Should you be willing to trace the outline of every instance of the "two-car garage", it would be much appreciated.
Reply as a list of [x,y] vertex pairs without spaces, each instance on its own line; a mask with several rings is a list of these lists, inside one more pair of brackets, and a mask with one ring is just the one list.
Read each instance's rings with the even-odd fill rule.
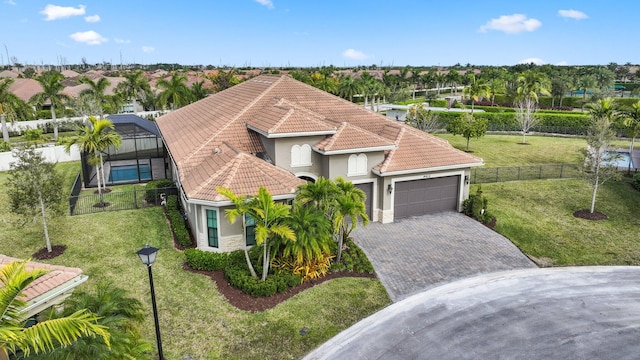
[[402,181],[396,181],[394,184],[394,218],[395,220],[412,216],[416,216],[445,211],[458,211],[459,198],[460,175],[443,177]]

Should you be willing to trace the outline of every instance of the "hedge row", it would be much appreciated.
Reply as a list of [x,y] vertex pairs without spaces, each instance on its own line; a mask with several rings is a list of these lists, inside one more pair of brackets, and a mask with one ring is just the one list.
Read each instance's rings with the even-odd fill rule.
[[[196,249],[188,249],[184,252],[187,264],[192,268],[197,270],[212,271],[224,270],[225,276],[231,285],[254,297],[269,296],[286,291],[289,288],[297,285],[302,282],[302,276],[289,273],[278,273],[270,274],[265,281],[252,277],[247,267],[243,251],[241,250],[230,253],[221,253],[207,252]],[[259,252],[256,250],[252,250],[252,258],[259,257]],[[260,274],[262,269],[256,266],[255,270]]]
[[154,203],[154,204],[158,203],[158,195],[159,197],[158,189],[166,188],[169,187],[174,186],[173,180],[167,179],[160,179],[158,180],[153,180],[148,182],[145,186],[146,191],[145,194],[145,200],[149,203]]
[[[551,126],[558,127],[572,127],[581,128],[588,127],[590,123],[589,115],[578,113],[573,114],[569,113],[539,113],[538,116],[540,120],[538,126],[545,127]],[[489,129],[494,126],[517,126],[518,123],[514,112],[491,113],[487,112],[473,113],[476,118],[487,119]],[[437,112],[439,121],[446,126],[452,120],[462,116],[463,113],[457,112]]]
[[192,244],[191,238],[188,230],[186,226],[185,220],[178,206],[178,200],[177,195],[172,195],[167,197],[166,209],[167,215],[170,221],[173,232],[175,236],[177,242],[182,246],[191,246]]

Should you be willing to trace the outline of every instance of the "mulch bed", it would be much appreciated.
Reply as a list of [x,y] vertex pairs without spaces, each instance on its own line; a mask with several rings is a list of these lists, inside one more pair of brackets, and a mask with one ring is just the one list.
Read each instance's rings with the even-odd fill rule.
[[32,254],[32,257],[38,260],[40,260],[51,259],[61,255],[64,253],[67,247],[64,245],[54,245],[51,252],[48,252],[46,247],[43,248],[37,251],[36,253]]
[[332,272],[321,278],[310,281],[306,281],[299,285],[289,289],[283,293],[278,293],[269,297],[253,297],[230,285],[224,275],[224,271],[201,271],[195,270],[184,264],[182,269],[195,273],[201,274],[210,277],[217,285],[218,291],[228,300],[230,304],[239,309],[252,312],[260,312],[272,308],[293,296],[307,289],[332,279],[344,277],[355,277],[376,278],[375,274],[357,273],[346,271]]
[[573,213],[573,216],[579,218],[595,221],[604,220],[608,219],[608,217],[604,214],[595,210],[592,214],[589,210],[584,209],[586,210],[579,210]]

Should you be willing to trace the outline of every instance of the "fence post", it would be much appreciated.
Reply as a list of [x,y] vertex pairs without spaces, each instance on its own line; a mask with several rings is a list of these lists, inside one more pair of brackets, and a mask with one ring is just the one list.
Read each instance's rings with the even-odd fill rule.
[[542,165],[540,165],[539,170],[539,179],[542,179]]
[[137,198],[136,194],[137,194],[135,187],[134,188],[133,196],[134,202],[134,208],[137,209],[138,209]]

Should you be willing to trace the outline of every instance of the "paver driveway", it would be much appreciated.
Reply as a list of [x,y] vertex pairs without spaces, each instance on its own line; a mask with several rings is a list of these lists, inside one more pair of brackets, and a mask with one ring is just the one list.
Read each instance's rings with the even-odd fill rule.
[[521,251],[506,238],[465,215],[453,211],[404,219],[391,224],[371,223],[367,227],[360,226],[351,234],[356,242],[364,251],[372,263],[378,276],[394,302],[439,283],[448,282],[483,273],[508,270],[537,267]]

